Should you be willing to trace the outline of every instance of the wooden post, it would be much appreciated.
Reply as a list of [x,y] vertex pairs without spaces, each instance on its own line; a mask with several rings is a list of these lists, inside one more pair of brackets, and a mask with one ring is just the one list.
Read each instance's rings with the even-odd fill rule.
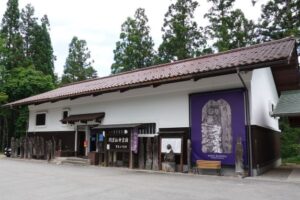
[[133,169],[133,151],[132,153],[131,148],[132,142],[131,144],[132,140],[131,142],[132,138],[132,131],[130,131],[129,135],[130,133],[129,140],[129,147],[128,145],[129,153],[129,168],[132,169]]
[[147,138],[146,147],[146,169],[151,170],[152,168],[153,157],[152,146],[151,138],[149,137]]
[[75,129],[75,135],[74,148],[75,156],[77,156],[78,146],[78,127],[76,124]]
[[106,168],[108,165],[108,157],[107,142],[107,137],[105,137],[104,140],[104,148],[103,146],[104,154],[104,161]]
[[161,156],[162,158],[161,149],[161,137],[159,137],[159,170],[162,170],[162,163]]
[[181,137],[181,148],[180,161],[180,169],[182,173],[183,171],[183,137]]
[[144,143],[143,138],[139,138],[139,143],[138,147],[139,149],[138,153],[139,161],[139,169],[144,169],[145,167],[145,161],[144,157],[145,159],[144,153],[145,155],[144,147]]
[[158,138],[156,135],[153,139],[153,164],[152,169],[155,170],[159,170],[159,166],[158,161],[159,163],[158,159],[159,161],[158,156]]

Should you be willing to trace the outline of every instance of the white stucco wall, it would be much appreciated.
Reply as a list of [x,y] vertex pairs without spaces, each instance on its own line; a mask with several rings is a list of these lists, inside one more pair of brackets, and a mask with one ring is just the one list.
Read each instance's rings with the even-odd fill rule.
[[[34,106],[34,105],[29,106],[30,114],[28,132],[59,131],[69,131],[74,130],[74,126],[66,125],[61,124],[62,112],[64,108],[70,109],[70,114],[80,114],[101,112],[105,112],[105,117],[102,124],[115,124],[138,123],[155,123],[157,128],[178,127],[189,127],[189,94],[193,93],[238,88],[242,87],[240,80],[236,74],[232,74],[215,77],[202,79],[195,82],[194,80],[163,85],[156,88],[150,87],[131,90],[123,93],[117,92],[105,94],[95,97],[92,96],[79,98],[72,101],[66,100],[53,103],[47,103]],[[36,112],[47,111],[46,124],[43,128],[35,126],[35,118]],[[243,74],[243,76],[247,84],[250,85],[251,73]]]
[[250,97],[251,111],[251,124],[273,129],[274,130],[279,131],[278,119],[270,116],[271,104],[276,105],[278,101],[278,96],[276,88],[271,69],[269,68],[265,68],[259,69],[253,71],[251,82],[251,93]]

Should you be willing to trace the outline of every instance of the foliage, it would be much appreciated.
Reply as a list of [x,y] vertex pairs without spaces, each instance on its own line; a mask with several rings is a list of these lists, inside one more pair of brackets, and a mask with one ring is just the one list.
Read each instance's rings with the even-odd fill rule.
[[15,136],[17,137],[21,137],[26,135],[26,134],[28,123],[29,118],[28,120],[29,113],[28,106],[23,106],[18,109],[18,116],[15,122],[16,131]]
[[6,102],[8,98],[7,94],[5,94],[3,86],[4,86],[5,82],[6,72],[7,74],[3,61],[3,59],[5,51],[4,43],[5,43],[0,34],[0,105],[1,105]]
[[[262,6],[262,14],[259,23],[258,35],[259,35],[258,39],[260,42],[283,38],[289,36],[294,36],[300,39],[300,0],[269,0],[266,4]],[[285,161],[290,162],[295,159],[299,161],[300,147],[300,128],[291,128],[288,124],[287,119],[283,119],[280,124],[282,132],[281,141],[281,154]]]
[[24,49],[24,50],[26,57],[31,57],[29,48],[30,46],[30,41],[31,41],[33,36],[32,35],[34,32],[33,28],[37,23],[38,18],[34,16],[35,11],[34,7],[30,4],[27,4],[21,11],[20,17],[21,19],[20,27],[20,31],[23,37]]
[[269,0],[266,4],[262,6],[262,13],[259,25],[259,33],[260,37],[259,39],[263,41],[267,41],[273,39],[278,39],[283,38],[288,36],[292,36],[300,38],[300,0]]
[[280,129],[282,130],[281,141],[281,154],[282,158],[286,158],[290,157],[299,156],[300,154],[300,129],[298,128],[294,128],[290,127],[288,122],[287,119],[284,119],[280,121]]
[[5,11],[2,21],[1,28],[2,26],[1,33],[5,39],[6,44],[5,45],[7,51],[5,55],[4,63],[6,67],[7,70],[14,69],[12,68],[23,66],[23,65],[25,61],[25,57],[23,51],[23,41],[20,32],[20,13],[18,7],[18,0],[8,0],[6,13]]
[[31,53],[32,64],[34,65],[36,70],[42,71],[45,75],[51,75],[51,76],[54,82],[55,78],[54,71],[54,62],[55,58],[53,54],[53,50],[50,36],[48,31],[49,29],[49,22],[47,17],[46,15],[42,18],[41,23],[41,25],[36,24],[33,28],[33,39],[32,37],[31,45],[29,49]]
[[219,52],[224,51],[240,47],[243,47],[254,43],[255,35],[255,23],[251,20],[247,20],[243,12],[239,9],[233,9],[234,1],[236,0],[207,0],[213,4],[213,5],[207,14],[205,14],[205,18],[209,18],[208,19],[210,23],[206,28],[206,32],[214,42],[213,47]]
[[195,11],[198,6],[198,2],[191,0],[178,0],[169,6],[168,11],[165,15],[164,22],[162,29],[163,33],[163,40],[162,44],[158,47],[158,54],[159,62],[164,63],[176,60],[179,60],[194,57],[198,55],[206,53],[212,51],[206,47],[206,39],[202,33],[202,28],[198,28],[197,22],[193,20]]
[[9,94],[9,101],[13,101],[28,97],[34,95],[54,89],[54,85],[52,81],[52,77],[49,75],[45,75],[40,71],[35,70],[32,66],[25,68],[21,67],[13,69],[10,73],[7,79],[6,83],[4,87],[7,94]]
[[300,164],[300,155],[296,156],[290,157],[283,159],[283,163],[291,163]]
[[27,59],[29,60],[29,64],[34,66],[36,70],[42,71],[46,75],[51,75],[54,81],[55,77],[54,72],[54,60],[55,58],[53,54],[53,50],[49,33],[49,29],[50,23],[46,14],[41,20],[41,25],[37,22],[38,18],[34,17],[34,9],[29,3],[23,10],[22,8],[21,17],[22,21],[21,26],[21,32],[24,39],[24,51]]
[[97,75],[96,71],[92,66],[93,61],[89,59],[91,58],[91,56],[85,40],[80,40],[75,36],[74,36],[69,46],[69,52],[64,68],[64,73],[62,77],[62,83],[69,83],[77,81],[85,80],[91,78],[95,78]]
[[115,62],[111,65],[112,72],[113,74],[130,70],[149,66],[153,64],[154,56],[155,53],[153,48],[154,44],[152,39],[150,35],[150,27],[147,25],[148,19],[145,13],[145,10],[139,7],[136,11],[133,19],[129,17],[127,19],[122,25],[121,29],[120,40],[116,44],[116,48],[114,51],[114,58]]

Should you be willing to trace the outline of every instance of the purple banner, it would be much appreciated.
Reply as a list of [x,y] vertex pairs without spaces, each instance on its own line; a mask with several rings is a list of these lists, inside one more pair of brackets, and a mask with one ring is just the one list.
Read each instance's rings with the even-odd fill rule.
[[138,152],[138,131],[135,127],[135,130],[134,128],[131,136],[131,151],[133,151],[136,155]]
[[209,93],[204,93],[194,94],[190,96],[191,131],[192,153],[192,161],[201,160],[219,160],[226,165],[235,165],[235,148],[238,138],[241,139],[243,146],[243,155],[244,165],[247,161],[246,135],[245,118],[244,95],[242,90],[233,90],[231,91],[224,91]]

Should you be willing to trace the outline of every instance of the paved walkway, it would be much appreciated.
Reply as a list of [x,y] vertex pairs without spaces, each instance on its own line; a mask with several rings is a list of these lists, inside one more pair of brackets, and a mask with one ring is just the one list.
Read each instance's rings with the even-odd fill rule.
[[271,170],[267,172],[262,175],[255,177],[249,177],[246,179],[261,180],[274,181],[287,182],[300,183],[300,166],[298,165],[291,165],[289,166],[282,166],[275,169]]
[[285,182],[245,179],[226,177],[194,175],[172,174],[156,173],[140,171],[130,170],[122,168],[109,168],[89,166],[81,166],[59,165],[49,164],[45,162],[40,162],[9,159],[0,159],[0,200],[48,200],[53,199],[58,200],[62,199],[67,200],[83,200],[95,199],[100,200],[150,200],[154,199],[187,200],[201,199],[206,200],[254,200],[280,200],[284,199],[295,200],[300,200],[300,184],[292,182]]

